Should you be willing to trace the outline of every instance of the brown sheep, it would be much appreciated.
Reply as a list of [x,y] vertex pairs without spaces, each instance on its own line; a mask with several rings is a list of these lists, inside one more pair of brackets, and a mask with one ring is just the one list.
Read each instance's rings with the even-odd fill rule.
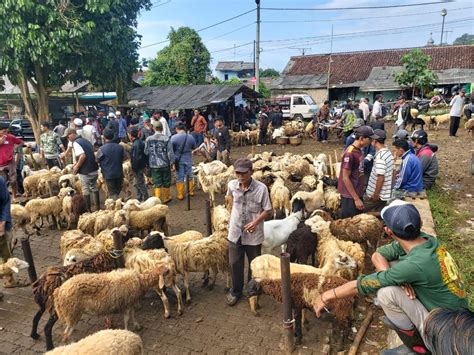
[[337,239],[357,242],[364,245],[367,241],[372,247],[376,248],[379,239],[383,233],[383,223],[374,216],[367,214],[360,214],[353,217],[343,219],[335,220],[330,223],[330,231]]

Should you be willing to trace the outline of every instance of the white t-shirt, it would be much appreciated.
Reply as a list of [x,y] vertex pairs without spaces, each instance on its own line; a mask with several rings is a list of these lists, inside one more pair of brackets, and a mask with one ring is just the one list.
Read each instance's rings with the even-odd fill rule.
[[375,117],[379,116],[382,117],[382,105],[379,101],[375,101],[373,107],[372,115]]
[[163,129],[163,135],[168,136],[166,137],[171,137],[171,132],[169,128],[169,126],[165,118],[164,117],[160,117],[159,121],[162,123]]
[[84,126],[82,130],[82,137],[87,140],[93,145],[97,142],[96,141],[97,131],[95,127],[89,124],[85,126]]
[[374,159],[374,163],[369,180],[366,191],[367,196],[372,197],[375,191],[377,179],[378,175],[384,175],[384,180],[380,194],[380,199],[383,201],[388,201],[391,196],[392,182],[392,178],[394,166],[394,159],[392,154],[388,148],[381,148],[376,154]]
[[398,109],[397,119],[395,123],[396,126],[400,126],[403,122],[402,111],[402,107],[401,105]]
[[450,116],[459,117],[461,117],[462,113],[463,101],[465,100],[459,95],[457,95],[451,100],[450,105],[451,107],[450,112]]

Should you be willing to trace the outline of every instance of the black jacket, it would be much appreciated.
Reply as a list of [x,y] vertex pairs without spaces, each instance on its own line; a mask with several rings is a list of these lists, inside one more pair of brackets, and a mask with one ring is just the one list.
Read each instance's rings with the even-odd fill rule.
[[132,146],[131,159],[131,164],[132,170],[136,172],[137,171],[142,170],[146,167],[147,163],[147,157],[144,153],[145,144],[142,140],[137,138],[133,142]]
[[87,140],[81,137],[80,137],[75,140],[75,143],[79,144],[83,150],[86,158],[84,162],[79,169],[78,172],[80,174],[86,175],[93,172],[98,170],[98,165],[95,158],[92,144]]
[[218,150],[222,152],[222,151],[226,150],[230,151],[231,145],[231,140],[229,132],[227,127],[223,127],[221,128],[215,128],[214,132],[214,136],[217,141],[218,145]]
[[99,148],[97,152],[97,159],[100,165],[103,176],[105,180],[112,179],[118,179],[123,177],[123,170],[124,152],[124,148],[120,144],[116,143],[108,142]]
[[409,104],[405,104],[399,108],[400,111],[401,109],[403,121],[406,125],[407,124],[411,123],[413,119],[411,115],[411,108]]

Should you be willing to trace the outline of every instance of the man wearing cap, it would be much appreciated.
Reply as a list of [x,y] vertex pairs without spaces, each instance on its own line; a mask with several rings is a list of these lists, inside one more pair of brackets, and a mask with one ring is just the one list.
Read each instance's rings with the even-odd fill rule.
[[135,188],[137,192],[137,198],[140,202],[145,201],[149,197],[146,182],[145,184],[144,172],[148,164],[146,155],[144,153],[145,144],[139,137],[139,132],[138,128],[134,127],[129,127],[129,138],[132,143],[131,160],[131,167],[134,175],[135,181]]
[[155,189],[155,197],[160,198],[163,203],[168,203],[171,199],[170,195],[171,175],[171,168],[175,161],[175,156],[170,138],[163,134],[163,128],[160,121],[156,121],[154,124],[155,133],[146,139],[144,152],[148,157],[148,163],[151,170],[152,179]]
[[83,120],[80,118],[75,118],[73,121],[73,128],[75,129],[78,136],[82,136],[82,134]]
[[411,108],[410,106],[406,101],[405,97],[400,95],[399,100],[399,105],[397,113],[397,119],[395,122],[395,131],[394,133],[396,134],[398,130],[405,129],[408,123],[409,124],[412,120],[411,112]]
[[108,129],[112,131],[114,136],[113,137],[112,141],[115,143],[119,143],[120,142],[119,133],[119,124],[115,114],[111,112],[108,116],[109,117],[109,121],[107,125],[103,130]]
[[85,203],[85,207],[87,211],[91,211],[91,200],[92,198],[95,210],[100,210],[100,203],[99,192],[97,188],[98,169],[99,169],[94,153],[93,147],[90,142],[83,138],[78,136],[76,130],[71,128],[67,128],[64,135],[66,136],[71,145],[71,149],[75,157],[75,163],[73,167],[73,173],[79,175],[79,178]]
[[372,262],[375,266],[376,272],[366,276],[359,276],[357,280],[351,281],[339,287],[323,292],[314,304],[314,309],[318,318],[325,307],[331,307],[331,301],[340,298],[377,293],[377,299],[385,314],[384,321],[385,325],[396,331],[403,343],[400,347],[385,351],[381,354],[412,354],[428,352],[423,342],[424,330],[424,320],[430,311],[437,308],[457,310],[468,309],[465,288],[462,276],[454,260],[446,248],[439,244],[436,238],[421,231],[421,217],[415,206],[402,201],[398,200],[393,202],[382,210],[381,216],[385,224],[385,232],[392,238],[393,242],[379,248],[372,256]]
[[355,141],[345,150],[341,159],[341,169],[338,181],[338,190],[341,195],[341,218],[351,217],[364,211],[364,205],[362,201],[364,186],[363,154],[362,149],[371,144],[371,138],[374,134],[373,129],[367,126],[362,126],[355,131]]
[[147,140],[146,139],[154,134],[154,130],[152,125],[151,122],[151,118],[149,117],[144,117],[143,120],[143,126],[140,131],[140,139],[143,141]]
[[387,203],[391,197],[392,181],[394,165],[394,159],[392,154],[389,149],[385,146],[386,135],[385,131],[376,129],[378,130],[374,130],[372,145],[375,149],[376,153],[374,159],[374,163],[370,175],[365,195],[363,201],[365,209],[363,210],[366,212],[379,212]]
[[168,125],[170,132],[171,136],[172,135],[176,134],[176,125],[178,124],[178,120],[176,111],[171,111],[169,115],[168,124]]
[[157,123],[155,122],[160,122],[163,128],[162,134],[168,137],[171,137],[171,132],[168,124],[165,117],[163,116],[161,111],[155,111],[152,116],[151,121],[151,122],[153,126]]
[[215,128],[213,136],[217,142],[217,159],[228,165],[230,164],[230,158],[231,140],[230,135],[228,129],[224,124],[222,116],[217,116],[215,120]]
[[54,166],[60,167],[60,161],[59,157],[60,153],[66,151],[63,145],[60,137],[54,132],[50,130],[50,126],[49,122],[42,122],[40,126],[41,131],[43,132],[40,137],[40,154],[46,161],[48,168],[52,168]]
[[258,146],[265,145],[266,145],[267,137],[267,132],[270,121],[270,118],[268,114],[268,107],[265,105],[261,107],[261,111],[259,119],[259,131]]
[[231,270],[232,280],[232,288],[227,296],[226,303],[231,306],[235,305],[241,297],[244,281],[244,263],[246,254],[249,264],[253,259],[261,254],[261,248],[264,238],[264,220],[269,216],[272,209],[267,187],[261,182],[252,179],[253,170],[252,163],[249,159],[237,159],[234,164],[235,172],[237,179],[231,180],[228,184],[227,196],[232,197],[232,210],[230,220],[228,237],[229,243],[229,262]]
[[175,157],[176,181],[177,198],[180,200],[184,200],[185,181],[185,177],[188,176],[189,186],[189,192],[190,196],[194,196],[193,183],[193,179],[192,164],[193,166],[192,156],[193,150],[196,149],[196,143],[192,135],[191,135],[186,132],[184,123],[180,122],[176,127],[176,134],[171,137],[171,142]]
[[428,134],[423,130],[417,130],[413,132],[411,137],[415,150],[417,156],[421,163],[421,167],[423,178],[423,185],[424,189],[430,189],[434,183],[439,173],[439,167],[437,158],[435,154],[438,150],[438,146],[433,144],[428,144]]
[[87,119],[86,118],[86,123],[83,128],[82,131],[82,137],[89,141],[94,147],[98,143],[99,134],[95,126],[95,118],[91,117]]
[[17,184],[16,167],[16,163],[14,157],[14,150],[15,146],[20,146],[24,144],[22,140],[9,133],[8,132],[9,124],[6,122],[0,122],[0,171],[9,182],[12,190],[13,198],[16,199],[17,195]]
[[122,189],[123,183],[123,172],[124,148],[118,143],[112,142],[113,138],[113,132],[107,128],[103,133],[103,135],[106,143],[99,148],[96,154],[96,158],[101,168],[102,175],[106,183],[110,198],[114,200],[118,199]]
[[407,141],[399,139],[393,142],[393,145],[395,149],[395,158],[402,158],[402,164],[395,183],[393,187],[393,197],[401,197],[409,193],[420,193],[423,189],[423,184],[421,163],[420,161],[411,150]]
[[121,141],[125,142],[127,135],[127,121],[123,116],[120,111],[116,111],[115,116],[116,114],[116,118],[118,125],[118,137],[119,141],[114,141],[117,143],[119,143]]
[[407,141],[409,145],[410,149],[414,154],[415,152],[413,142],[410,138],[410,134],[405,129],[401,129],[397,131],[393,137],[394,140],[398,140],[401,139]]
[[451,108],[450,111],[450,124],[449,135],[452,136],[456,136],[457,131],[459,127],[460,119],[461,116],[464,103],[465,90],[461,89],[458,95],[454,96],[450,103]]

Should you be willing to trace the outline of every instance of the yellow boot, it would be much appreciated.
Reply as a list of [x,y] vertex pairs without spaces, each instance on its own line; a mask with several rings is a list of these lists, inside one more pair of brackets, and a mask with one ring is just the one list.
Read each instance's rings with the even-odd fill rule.
[[183,182],[176,182],[177,198],[179,200],[183,200],[184,198],[184,189],[185,187]]
[[162,203],[166,204],[167,203],[170,201],[171,201],[170,192],[170,188],[168,187],[163,187],[162,190]]
[[194,196],[194,185],[193,180],[189,180],[189,194],[190,196]]
[[160,193],[161,194],[159,186],[158,188],[155,188],[154,191],[155,197],[156,197],[161,199]]

